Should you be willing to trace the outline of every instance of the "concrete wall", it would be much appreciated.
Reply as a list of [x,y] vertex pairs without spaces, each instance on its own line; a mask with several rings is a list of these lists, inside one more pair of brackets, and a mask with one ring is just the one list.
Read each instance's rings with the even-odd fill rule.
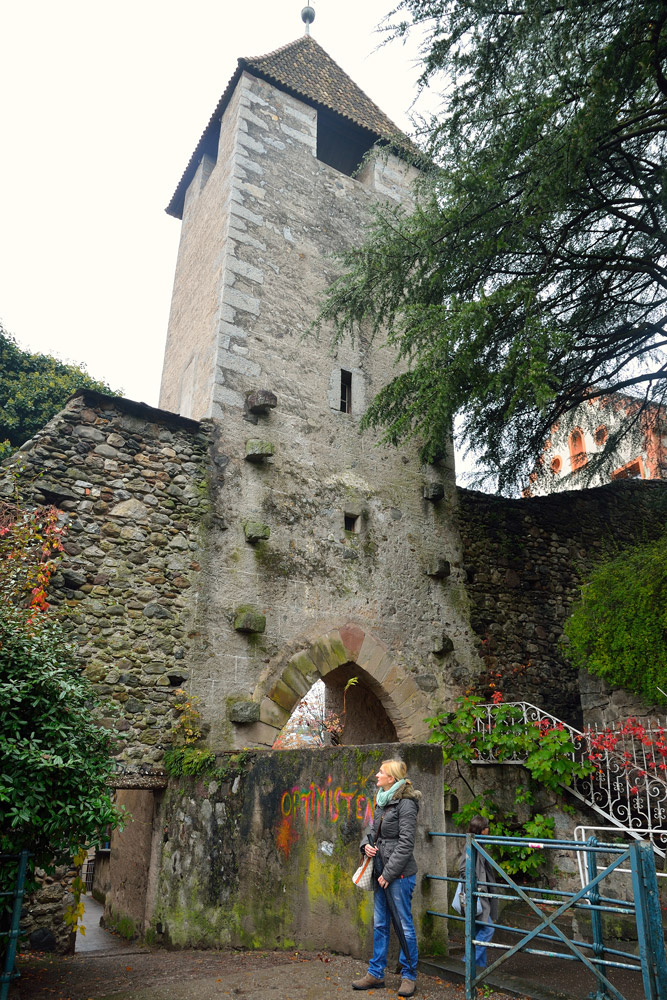
[[95,859],[95,863],[91,895],[99,902],[104,904],[110,887],[110,849],[101,849],[96,852]]
[[[112,846],[112,881],[122,880],[125,887],[124,904],[116,892],[112,905],[116,926],[125,920],[148,938],[174,946],[220,947],[234,944],[259,948],[325,948],[365,957],[370,953],[372,934],[372,894],[355,889],[350,878],[358,863],[362,827],[372,814],[376,770],[384,758],[399,755],[405,759],[411,780],[423,793],[415,853],[421,873],[445,870],[443,840],[426,836],[429,829],[444,829],[442,755],[434,746],[391,746],[331,749],[312,751],[251,752],[217,757],[218,774],[171,782],[156,811],[155,827],[161,835],[154,837],[148,892],[144,870],[134,864],[131,850],[119,854],[114,876],[115,855]],[[413,909],[423,949],[444,949],[447,935],[442,921],[434,928],[424,912],[428,907],[439,908],[440,884],[418,880]],[[141,807],[137,812],[138,834],[129,826],[117,844],[143,841],[143,820],[149,815]],[[143,907],[146,918],[141,929],[137,917]]]

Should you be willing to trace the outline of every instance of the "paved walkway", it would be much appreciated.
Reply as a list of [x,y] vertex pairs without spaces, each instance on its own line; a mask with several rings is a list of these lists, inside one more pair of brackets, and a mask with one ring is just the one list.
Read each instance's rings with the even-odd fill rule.
[[82,923],[85,928],[85,934],[77,933],[76,948],[76,954],[91,953],[127,951],[131,946],[127,941],[111,933],[99,925],[104,912],[104,906],[90,895],[86,895],[81,899],[84,903],[84,915]]
[[[386,989],[367,994],[353,993],[351,982],[366,972],[366,962],[327,953],[222,952],[166,951],[130,948],[119,952],[90,952],[61,957],[51,955],[23,956],[18,964],[22,977],[10,993],[10,1000],[194,1000],[286,1000],[339,1000],[343,997],[368,996],[376,1000],[396,1000],[401,977],[393,974],[386,976]],[[464,1000],[463,986],[451,978],[419,973],[417,997],[421,1000]],[[493,992],[493,1000],[507,1000],[504,992]]]
[[[100,927],[99,922],[104,908],[89,896],[85,897],[85,936],[78,936],[75,956],[22,955],[18,964],[23,977],[10,993],[10,1000],[193,1000],[222,1000],[227,997],[259,1000],[340,1000],[341,996],[369,996],[376,1000],[396,1000],[401,977],[387,974],[386,989],[367,994],[353,993],[350,982],[366,973],[366,963],[349,957],[313,952],[168,951],[127,942]],[[579,1000],[588,995],[593,983],[578,964],[526,955],[518,955],[490,982],[484,995],[500,1000],[510,996],[540,1000]],[[424,1000],[464,1000],[460,951],[453,940],[451,958],[440,963],[425,959],[419,974],[417,996]],[[616,982],[628,1000],[643,1000],[641,977],[627,974],[623,982]]]

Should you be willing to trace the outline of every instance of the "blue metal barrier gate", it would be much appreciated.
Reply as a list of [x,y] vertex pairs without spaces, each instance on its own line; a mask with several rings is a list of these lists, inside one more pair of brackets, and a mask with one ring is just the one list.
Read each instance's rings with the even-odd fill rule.
[[[0,892],[0,904],[5,911],[10,912],[10,929],[6,931],[0,931],[0,938],[8,938],[7,944],[0,939],[0,955],[5,954],[2,969],[0,973],[0,1000],[7,1000],[10,984],[19,974],[14,971],[16,951],[20,931],[19,926],[25,887],[27,864],[29,854],[26,850],[17,855],[0,855],[0,864],[13,864],[16,868],[16,876],[14,888],[8,891]],[[13,900],[9,907],[4,906],[4,897],[9,897]]]
[[[441,833],[431,831],[428,835],[465,839],[466,859],[465,891],[467,900],[474,903],[465,907],[465,916],[428,910],[431,916],[465,922],[465,978],[466,1000],[476,1000],[478,986],[519,950],[526,953],[582,963],[595,977],[597,987],[596,1000],[627,1000],[602,971],[614,968],[630,970],[642,975],[646,1000],[667,1000],[667,963],[653,850],[650,844],[635,841],[628,846],[600,844],[593,837],[585,844],[574,841],[550,840],[537,842],[526,839]],[[499,845],[585,852],[589,882],[576,892],[519,886],[489,854],[487,848]],[[476,921],[477,901],[481,898],[524,901],[538,918],[538,924],[531,931],[495,923],[495,929],[519,935],[521,939],[514,945],[476,940]],[[604,945],[602,913],[634,916],[639,946],[639,956]],[[628,860],[631,867],[633,902],[601,895],[601,882]],[[555,921],[569,910],[585,910],[591,918],[592,942],[570,939]],[[502,955],[487,968],[476,969],[474,948],[477,944],[504,951]],[[501,879],[497,882],[477,884],[476,867],[478,855],[488,862]],[[555,942],[565,947],[558,951],[549,951],[529,946],[540,941]],[[427,874],[425,878],[459,884],[460,878]],[[603,855],[613,855],[613,861],[602,870],[598,870],[598,858]],[[545,903],[557,908],[547,917],[539,907]]]

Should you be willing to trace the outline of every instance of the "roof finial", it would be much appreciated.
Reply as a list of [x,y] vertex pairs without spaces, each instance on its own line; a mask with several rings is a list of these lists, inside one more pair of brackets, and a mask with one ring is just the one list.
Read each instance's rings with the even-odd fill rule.
[[310,24],[315,20],[315,9],[309,5],[302,9],[301,13],[301,17],[305,24],[305,35],[310,36]]

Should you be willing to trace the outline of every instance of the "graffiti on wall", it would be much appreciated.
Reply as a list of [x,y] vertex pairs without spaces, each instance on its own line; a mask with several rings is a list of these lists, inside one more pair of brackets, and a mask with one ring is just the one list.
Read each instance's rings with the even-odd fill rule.
[[308,785],[295,786],[283,792],[280,802],[281,815],[276,836],[276,846],[288,859],[292,846],[299,840],[295,826],[303,824],[307,830],[323,823],[337,823],[341,821],[357,820],[362,828],[372,823],[374,814],[374,795],[368,793],[367,786],[373,777],[372,773],[361,778],[351,786],[335,785],[331,774],[322,783],[311,781]]

